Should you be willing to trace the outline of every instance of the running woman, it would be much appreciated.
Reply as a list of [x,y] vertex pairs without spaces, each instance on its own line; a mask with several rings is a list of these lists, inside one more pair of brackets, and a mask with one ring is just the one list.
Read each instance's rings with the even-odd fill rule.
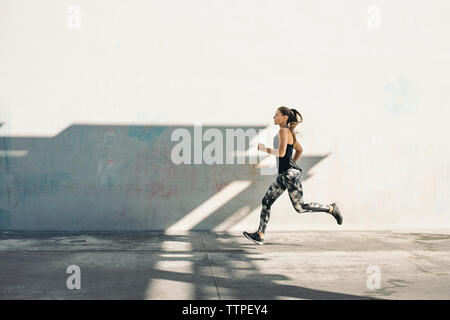
[[[260,224],[258,229],[255,233],[243,232],[244,236],[258,244],[262,245],[264,242],[264,235],[269,219],[271,206],[287,188],[292,205],[298,213],[310,212],[323,212],[332,215],[341,226],[343,219],[336,202],[329,205],[324,205],[316,202],[304,203],[303,199],[302,176],[302,170],[296,163],[302,154],[303,150],[300,144],[296,139],[294,128],[303,121],[301,114],[295,109],[290,109],[284,106],[277,108],[277,109],[273,118],[274,124],[280,126],[278,137],[279,145],[278,149],[267,148],[264,144],[258,144],[258,150],[278,157],[278,174],[275,181],[270,186],[262,200],[262,208],[260,218]],[[292,159],[292,152],[294,148],[297,151]]]

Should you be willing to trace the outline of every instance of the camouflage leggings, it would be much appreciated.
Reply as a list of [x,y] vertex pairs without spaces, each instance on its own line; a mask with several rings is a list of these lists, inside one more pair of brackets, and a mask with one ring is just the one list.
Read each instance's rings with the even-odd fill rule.
[[268,190],[262,200],[262,208],[260,218],[259,232],[264,233],[270,217],[270,210],[272,205],[279,196],[288,188],[288,191],[291,202],[296,211],[300,213],[309,212],[329,212],[331,206],[313,202],[307,203],[303,203],[302,173],[299,169],[291,168],[278,175],[275,182],[271,184]]

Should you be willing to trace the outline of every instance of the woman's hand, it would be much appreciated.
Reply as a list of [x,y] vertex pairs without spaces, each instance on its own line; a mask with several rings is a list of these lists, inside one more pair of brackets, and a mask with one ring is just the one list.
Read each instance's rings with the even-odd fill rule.
[[256,148],[260,151],[266,151],[266,146],[262,143],[258,143],[258,148]]

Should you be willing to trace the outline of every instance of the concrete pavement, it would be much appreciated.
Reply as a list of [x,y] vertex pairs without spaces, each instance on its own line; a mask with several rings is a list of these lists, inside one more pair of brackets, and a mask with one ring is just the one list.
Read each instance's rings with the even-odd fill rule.
[[[417,233],[406,233],[389,231],[328,231],[268,232],[265,246],[254,245],[239,233],[190,232],[174,234],[144,231],[122,232],[82,232],[78,233],[44,232],[14,232],[2,231],[0,237],[0,299],[226,299],[450,299],[450,234]],[[67,282],[77,283],[73,278],[78,275],[81,289],[68,289]],[[79,266],[79,275],[68,270],[68,266]]]

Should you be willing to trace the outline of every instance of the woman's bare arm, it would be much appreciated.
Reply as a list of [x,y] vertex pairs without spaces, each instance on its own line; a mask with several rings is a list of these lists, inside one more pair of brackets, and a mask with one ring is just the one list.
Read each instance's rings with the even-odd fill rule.
[[258,144],[258,150],[263,151],[276,156],[280,157],[284,157],[284,156],[286,152],[288,138],[286,130],[280,129],[278,136],[279,140],[279,148],[277,149],[269,148],[264,146],[266,145],[262,144]]
[[278,156],[280,157],[284,157],[286,152],[287,144],[288,140],[288,136],[287,131],[290,129],[286,129],[282,128],[284,129],[280,129],[278,135],[279,139],[279,143]]

